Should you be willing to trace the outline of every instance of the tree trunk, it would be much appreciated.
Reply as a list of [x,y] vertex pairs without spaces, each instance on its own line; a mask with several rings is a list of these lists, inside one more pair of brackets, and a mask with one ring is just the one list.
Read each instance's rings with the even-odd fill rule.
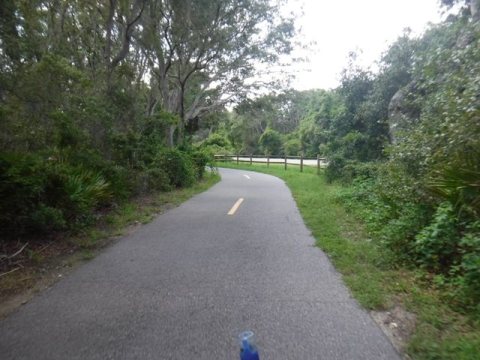
[[168,146],[172,148],[173,148],[175,144],[174,140],[174,136],[176,128],[176,125],[170,125],[168,129]]
[[480,11],[479,13],[480,7],[480,0],[471,0],[470,7],[472,18],[475,22],[480,20]]

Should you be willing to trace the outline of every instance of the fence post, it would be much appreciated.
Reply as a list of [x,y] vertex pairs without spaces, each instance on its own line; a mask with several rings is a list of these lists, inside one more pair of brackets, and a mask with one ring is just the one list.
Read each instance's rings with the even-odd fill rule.
[[270,159],[269,155],[267,155],[267,167],[269,167],[269,159]]
[[318,153],[317,155],[317,175],[321,174],[320,173],[320,157]]
[[303,172],[303,152],[301,153],[300,166],[300,172]]
[[236,162],[238,166],[239,164],[239,154],[237,152]]
[[285,154],[285,160],[284,167],[286,171],[287,169],[287,157]]
[[250,157],[250,165],[252,165],[252,160],[253,154],[251,154]]

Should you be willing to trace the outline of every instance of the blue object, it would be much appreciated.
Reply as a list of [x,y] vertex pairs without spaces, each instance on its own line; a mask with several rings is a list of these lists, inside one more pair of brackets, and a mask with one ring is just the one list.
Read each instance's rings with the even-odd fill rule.
[[259,356],[257,348],[255,345],[253,340],[254,334],[252,331],[245,331],[240,334],[240,341],[241,345],[240,354],[240,359],[243,360],[259,360]]

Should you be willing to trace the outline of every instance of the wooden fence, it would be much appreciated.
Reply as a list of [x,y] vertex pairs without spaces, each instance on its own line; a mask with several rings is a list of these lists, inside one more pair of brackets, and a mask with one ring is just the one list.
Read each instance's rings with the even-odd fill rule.
[[286,171],[287,169],[287,165],[299,166],[300,172],[304,172],[303,171],[304,166],[315,166],[317,169],[317,173],[319,173],[321,168],[327,165],[327,159],[323,158],[318,155],[316,159],[309,158],[305,158],[302,156],[295,156],[273,157],[262,155],[242,155],[238,154],[234,155],[228,154],[221,155],[215,155],[215,160],[218,162],[236,162],[237,164],[242,163],[248,163],[251,165],[254,163],[260,163],[267,164],[267,168],[271,164],[283,164]]

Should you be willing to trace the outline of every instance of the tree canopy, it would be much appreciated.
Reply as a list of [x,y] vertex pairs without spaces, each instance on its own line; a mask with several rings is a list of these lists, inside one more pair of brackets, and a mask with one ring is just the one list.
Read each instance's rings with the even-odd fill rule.
[[264,72],[282,56],[290,52],[295,31],[292,19],[280,15],[282,2],[266,0],[74,0],[9,0],[0,2],[0,184],[1,206],[0,225],[9,227],[11,235],[30,233],[36,229],[66,229],[87,222],[92,210],[133,194],[190,185],[202,176],[208,154],[193,147],[191,139],[202,124],[214,122],[222,117],[222,111],[228,103],[246,98],[250,89],[266,84]]

